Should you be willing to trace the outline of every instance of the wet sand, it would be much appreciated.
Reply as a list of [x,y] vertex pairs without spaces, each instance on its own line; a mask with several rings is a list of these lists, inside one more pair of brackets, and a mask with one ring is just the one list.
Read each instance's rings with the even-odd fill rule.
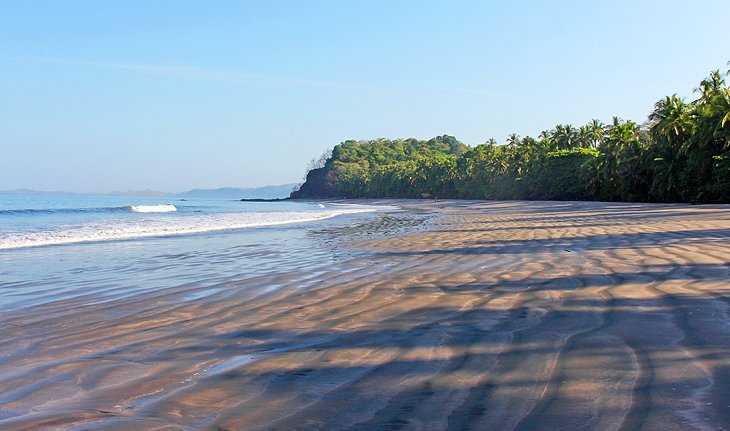
[[[97,303],[70,298],[0,315],[0,430],[76,429],[95,430],[261,429],[436,430],[581,429],[730,429],[730,206],[710,206],[541,202],[397,202],[405,211],[384,215],[356,226],[311,230],[322,250],[300,250],[301,264],[291,263],[285,272],[247,275],[217,284],[180,281],[180,286]],[[318,266],[305,257],[321,253],[338,257]]]

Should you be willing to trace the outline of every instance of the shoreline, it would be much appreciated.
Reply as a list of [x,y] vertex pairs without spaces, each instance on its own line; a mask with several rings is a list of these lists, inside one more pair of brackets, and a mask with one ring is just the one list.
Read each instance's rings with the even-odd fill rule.
[[[0,346],[0,428],[14,430],[50,427],[77,429],[188,429],[196,427],[238,429],[519,429],[560,427],[602,429],[645,426],[658,429],[723,428],[730,420],[725,394],[730,390],[730,205],[603,203],[587,201],[452,201],[358,199],[345,202],[396,205],[402,210],[378,215],[357,225],[308,226],[298,243],[283,242],[267,251],[278,270],[256,273],[254,264],[213,282],[182,276],[186,259],[171,257],[170,286],[96,304],[67,301],[29,308],[0,317],[5,336]],[[213,256],[201,256],[196,264],[212,259],[233,265],[256,254],[231,255],[223,245]]]
[[[0,252],[22,249],[76,244],[143,240],[147,238],[159,238],[271,227],[298,224],[315,223],[349,214],[358,214],[377,211],[380,209],[370,207],[333,209],[344,205],[334,202],[328,210],[321,203],[318,210],[293,208],[289,211],[271,212],[262,217],[260,211],[233,211],[203,214],[194,219],[187,213],[185,217],[176,216],[177,210],[171,203],[172,210],[154,211],[133,211],[149,217],[145,220],[131,225],[128,220],[112,220],[105,224],[79,222],[60,226],[60,230],[54,230],[55,226],[43,226],[30,229],[0,232]],[[155,218],[174,214],[165,220]],[[132,205],[118,208],[137,208]],[[264,203],[268,201],[257,200],[252,202]],[[150,208],[157,208],[161,205],[154,205]],[[150,217],[148,213],[157,213]],[[91,210],[107,210],[104,208]]]

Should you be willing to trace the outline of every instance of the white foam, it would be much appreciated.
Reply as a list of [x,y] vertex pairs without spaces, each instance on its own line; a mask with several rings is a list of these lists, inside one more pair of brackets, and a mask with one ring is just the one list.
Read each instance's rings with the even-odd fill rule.
[[133,212],[144,213],[155,213],[176,212],[177,208],[171,204],[159,204],[157,205],[150,205],[130,206],[126,207]]
[[112,223],[108,221],[67,226],[62,226],[51,229],[15,232],[0,232],[0,249],[9,249],[74,243],[119,240],[187,234],[245,228],[318,221],[345,214],[351,214],[377,211],[380,208],[363,206],[358,208],[340,208],[328,210],[277,212],[253,212],[208,214],[196,216],[182,216],[176,215],[149,217],[139,220],[125,220],[117,219]]
[[[328,205],[335,206],[341,208],[359,209],[366,208],[372,208],[372,205],[370,205],[351,203],[327,202]],[[400,207],[392,205],[388,205],[378,204],[377,209],[381,211],[396,211],[401,209]]]

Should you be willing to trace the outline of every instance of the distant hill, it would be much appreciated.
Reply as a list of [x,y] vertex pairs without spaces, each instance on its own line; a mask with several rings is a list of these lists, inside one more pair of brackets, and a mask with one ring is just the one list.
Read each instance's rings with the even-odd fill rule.
[[160,197],[199,198],[252,199],[270,199],[283,198],[289,196],[296,184],[279,185],[247,188],[228,187],[212,189],[195,189],[179,193],[171,193],[152,190],[128,191],[118,191],[106,193],[87,193],[56,191],[41,191],[26,189],[4,190],[0,190],[0,195],[59,195],[82,196],[137,196]]
[[72,193],[56,191],[41,191],[26,189],[14,189],[12,190],[0,190],[0,195],[79,195],[79,193]]
[[333,148],[331,154],[318,166],[314,164],[307,174],[306,179],[299,189],[291,193],[290,198],[370,197],[363,192],[375,173],[383,173],[390,174],[393,170],[408,167],[415,171],[418,162],[425,160],[452,160],[468,151],[470,148],[448,134],[427,140],[410,139],[381,139],[357,141],[353,140],[344,141]]
[[105,193],[102,195],[109,196],[137,196],[160,197],[167,197],[172,195],[171,193],[146,189],[148,190],[137,190],[121,191],[117,191],[109,193]]
[[132,196],[164,197],[173,196],[173,194],[152,190],[141,190],[137,191],[133,190],[127,191],[118,191],[102,193],[103,192],[79,192],[57,191],[43,191],[28,189],[15,189],[11,190],[0,190],[0,195],[26,195],[49,196]]
[[185,192],[177,194],[176,197],[187,198],[221,198],[244,199],[268,199],[283,198],[289,196],[296,184],[283,184],[285,185],[268,186],[252,188],[244,188],[228,187],[213,189],[195,189]]

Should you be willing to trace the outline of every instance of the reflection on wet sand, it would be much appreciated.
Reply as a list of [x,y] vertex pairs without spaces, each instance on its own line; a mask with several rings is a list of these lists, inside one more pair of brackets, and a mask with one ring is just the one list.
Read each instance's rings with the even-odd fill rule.
[[[380,216],[359,224],[307,230],[308,246],[255,249],[287,263],[276,271],[249,271],[197,281],[189,276],[165,287],[95,301],[85,295],[5,313],[0,318],[0,428],[5,429],[320,429],[639,429],[727,429],[730,422],[730,317],[730,207],[552,202],[405,202],[399,202],[407,211]],[[243,258],[233,249],[208,255],[204,259],[236,261]],[[167,264],[183,266],[191,259],[173,255]]]

